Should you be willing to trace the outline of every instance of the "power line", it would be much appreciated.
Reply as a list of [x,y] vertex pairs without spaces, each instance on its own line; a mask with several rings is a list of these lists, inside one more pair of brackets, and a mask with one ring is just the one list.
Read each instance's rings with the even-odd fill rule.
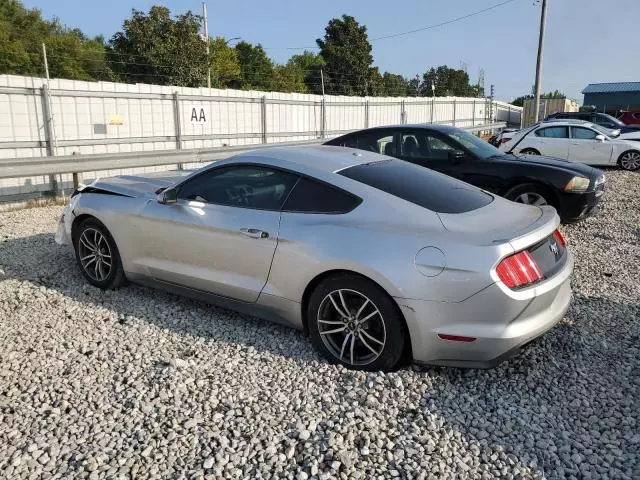
[[375,41],[398,37],[432,29],[451,24],[489,11],[518,0],[506,0],[501,2],[480,10],[447,21],[407,31],[374,38],[370,41]]
[[[422,27],[411,30],[382,36],[369,39],[370,42],[388,39],[412,34],[436,28],[454,23],[492,10],[513,2],[518,0],[506,0],[501,2],[480,10],[446,21],[435,24]],[[318,49],[320,48],[317,46],[308,46],[304,47],[262,47],[266,50],[295,50]]]

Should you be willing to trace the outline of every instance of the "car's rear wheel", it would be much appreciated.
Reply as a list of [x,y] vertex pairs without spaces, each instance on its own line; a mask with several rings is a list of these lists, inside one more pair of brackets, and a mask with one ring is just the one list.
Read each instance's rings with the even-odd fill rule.
[[124,284],[126,279],[117,247],[111,235],[104,225],[93,217],[82,222],[74,231],[74,245],[77,263],[88,282],[101,289],[114,289]]
[[521,154],[530,155],[540,155],[540,153],[538,150],[531,148],[526,148],[520,151]]
[[390,370],[397,366],[402,359],[405,346],[405,328],[401,313],[389,295],[374,283],[362,277],[351,274],[339,274],[327,278],[318,285],[310,297],[307,310],[307,318],[309,330],[312,341],[318,350],[332,363],[339,363],[351,368],[366,370]]
[[535,184],[521,184],[510,189],[504,196],[508,199],[517,203],[521,203],[535,206],[550,205],[556,207],[555,203],[551,197],[550,193],[544,188]]
[[632,150],[625,152],[621,154],[618,160],[618,164],[622,169],[630,171],[637,171],[640,167],[640,152]]

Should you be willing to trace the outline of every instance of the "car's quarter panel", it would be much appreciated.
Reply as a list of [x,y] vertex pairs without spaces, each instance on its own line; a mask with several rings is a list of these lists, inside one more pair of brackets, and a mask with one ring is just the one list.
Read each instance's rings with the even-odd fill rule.
[[[279,241],[270,274],[264,293],[301,301],[306,286],[318,275],[331,270],[348,270],[364,275],[377,283],[391,295],[397,297],[459,302],[492,283],[489,271],[500,257],[513,251],[510,245],[497,245],[479,246],[474,243],[475,238],[465,239],[445,231],[437,215],[410,203],[391,198],[387,202],[375,201],[376,193],[371,197],[365,197],[364,203],[352,212],[344,215],[311,215],[282,212]],[[443,257],[431,258],[434,263],[424,263],[424,258],[416,255],[426,247],[434,247],[443,253]],[[437,272],[432,276],[425,276],[424,271]]]
[[[135,235],[136,252],[134,263],[136,271],[142,270],[149,276],[160,281],[178,284],[188,287],[247,302],[254,302],[265,284],[277,242],[279,212],[240,208],[180,199],[176,204],[165,205],[151,199],[139,213],[135,221],[136,226]],[[260,238],[247,237],[249,228],[264,232],[267,236]]]

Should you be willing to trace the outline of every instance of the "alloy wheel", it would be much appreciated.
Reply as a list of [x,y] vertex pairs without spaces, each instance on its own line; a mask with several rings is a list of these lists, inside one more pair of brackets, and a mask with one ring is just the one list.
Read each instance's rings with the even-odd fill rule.
[[323,299],[318,310],[317,319],[318,330],[323,343],[334,357],[353,366],[360,366],[367,365],[375,361],[382,353],[385,347],[387,338],[384,320],[379,309],[368,297],[361,293],[350,289],[339,289],[331,292]]
[[99,230],[92,228],[85,228],[79,237],[78,246],[79,259],[82,267],[87,274],[95,280],[101,282],[108,278],[111,271],[112,261],[112,253],[108,241],[105,237]]
[[636,152],[626,152],[620,159],[620,165],[626,170],[637,170],[640,166],[640,153]]
[[516,202],[530,205],[537,206],[547,205],[548,203],[545,198],[541,195],[537,193],[531,192],[526,192],[517,196],[514,200]]

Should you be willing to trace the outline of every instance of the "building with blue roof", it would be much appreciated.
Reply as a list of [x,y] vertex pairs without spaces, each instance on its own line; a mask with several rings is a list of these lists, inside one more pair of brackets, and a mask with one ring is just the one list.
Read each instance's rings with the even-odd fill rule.
[[595,106],[598,111],[614,112],[620,110],[640,110],[640,81],[638,82],[595,83],[587,85],[582,91],[584,98],[584,106],[591,105]]

